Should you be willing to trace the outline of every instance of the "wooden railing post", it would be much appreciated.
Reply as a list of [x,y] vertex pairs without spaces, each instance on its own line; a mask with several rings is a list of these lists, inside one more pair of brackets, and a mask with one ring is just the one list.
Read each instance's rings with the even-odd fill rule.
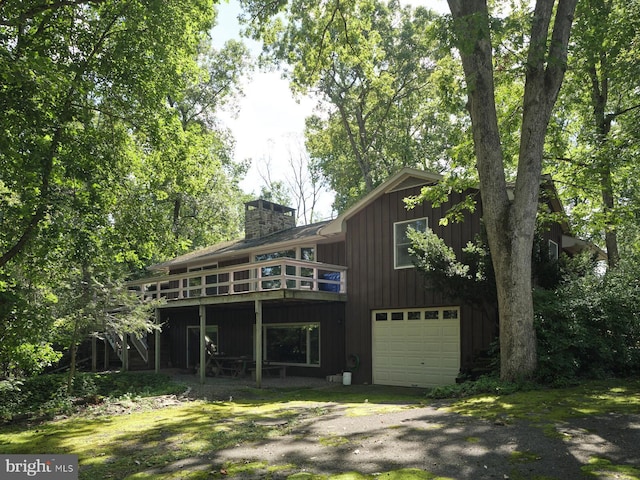
[[256,330],[255,338],[256,346],[255,344],[256,358],[256,387],[261,389],[262,377],[263,344],[262,337],[262,300],[255,300],[255,308]]
[[158,374],[160,373],[160,369],[161,351],[160,353],[161,345],[161,331],[159,326],[160,322],[160,310],[156,307],[155,312],[155,322],[156,326],[155,335],[155,348],[154,353],[155,369],[155,373]]
[[200,354],[199,358],[200,366],[200,383],[203,384],[205,383],[206,358],[206,306],[201,304],[199,307],[200,333]]

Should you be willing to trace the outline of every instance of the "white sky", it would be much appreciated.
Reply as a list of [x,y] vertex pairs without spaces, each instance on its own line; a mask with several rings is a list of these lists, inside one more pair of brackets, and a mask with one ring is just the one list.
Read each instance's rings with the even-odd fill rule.
[[[263,72],[255,71],[250,79],[245,82],[244,89],[245,96],[239,101],[239,113],[235,119],[227,115],[223,116],[224,123],[232,132],[236,140],[235,159],[239,161],[247,159],[251,159],[251,167],[241,186],[245,192],[257,195],[263,183],[258,171],[264,171],[266,159],[271,159],[271,180],[284,180],[288,173],[288,161],[291,150],[302,144],[305,118],[312,114],[316,102],[310,98],[294,98],[287,81],[281,78],[281,72]],[[218,23],[212,33],[214,45],[219,48],[228,38],[239,38],[239,25],[237,19],[240,9],[236,0],[218,4]],[[425,6],[438,11],[448,12],[446,0],[403,0],[403,3]],[[320,219],[332,216],[331,205],[333,199],[333,193],[327,192],[322,194],[319,210]],[[261,48],[258,43],[243,39],[256,56]]]

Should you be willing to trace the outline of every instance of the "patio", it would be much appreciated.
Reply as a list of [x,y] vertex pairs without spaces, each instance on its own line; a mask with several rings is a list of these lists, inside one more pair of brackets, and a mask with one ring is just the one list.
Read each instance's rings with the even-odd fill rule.
[[[206,376],[203,384],[200,380],[200,375],[176,369],[172,370],[164,370],[160,372],[170,375],[174,381],[188,385],[187,396],[197,398],[206,398],[216,400],[228,400],[239,392],[251,389],[256,389],[256,381],[249,376],[243,377],[215,376]],[[323,378],[289,376],[282,378],[277,375],[262,377],[261,390],[280,389],[295,389],[335,387],[337,383],[329,382]]]

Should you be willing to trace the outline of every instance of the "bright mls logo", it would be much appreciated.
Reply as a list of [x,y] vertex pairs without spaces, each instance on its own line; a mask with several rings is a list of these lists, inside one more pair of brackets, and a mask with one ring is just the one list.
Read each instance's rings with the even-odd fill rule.
[[78,455],[0,455],[0,478],[4,480],[23,479],[73,480],[78,480]]

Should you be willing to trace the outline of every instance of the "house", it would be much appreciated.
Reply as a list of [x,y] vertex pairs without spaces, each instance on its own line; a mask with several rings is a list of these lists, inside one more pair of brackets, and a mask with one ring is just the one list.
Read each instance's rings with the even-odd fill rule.
[[[151,267],[155,275],[130,283],[144,298],[163,298],[167,300],[156,312],[163,329],[149,340],[148,366],[199,369],[202,381],[212,358],[248,359],[259,383],[266,368],[285,366],[287,375],[324,377],[350,369],[354,383],[418,386],[430,386],[454,383],[461,370],[472,368],[476,358],[490,347],[497,334],[497,318],[468,305],[458,304],[426,289],[422,275],[414,268],[408,251],[407,228],[430,228],[459,254],[463,246],[481,232],[481,204],[460,223],[439,224],[449,207],[462,199],[461,194],[452,194],[449,203],[436,207],[424,203],[409,211],[402,200],[439,181],[439,175],[405,167],[335,219],[297,228],[293,209],[262,200],[246,203],[246,238],[200,249]],[[559,223],[553,223],[545,234],[551,251],[558,255],[566,229]],[[560,205],[549,202],[551,208],[557,210]]]

